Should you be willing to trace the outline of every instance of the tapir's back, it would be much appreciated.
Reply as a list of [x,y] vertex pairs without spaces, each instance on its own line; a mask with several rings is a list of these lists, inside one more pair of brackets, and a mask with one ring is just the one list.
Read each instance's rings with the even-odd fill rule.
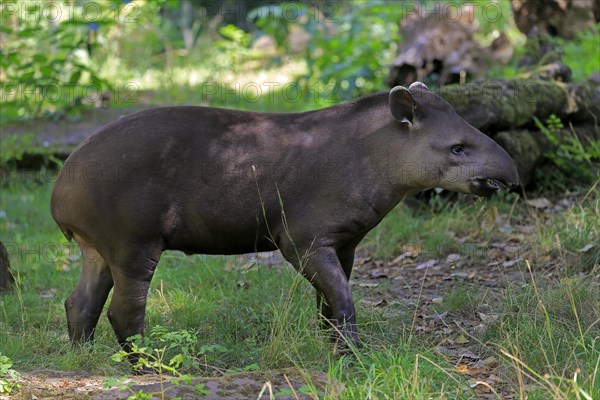
[[[265,219],[262,213],[263,205],[275,215],[279,189],[291,198],[306,195],[298,183],[299,168],[310,168],[310,148],[326,137],[312,138],[310,124],[301,120],[304,114],[269,114],[200,107],[170,107],[144,111],[124,117],[106,126],[82,143],[65,162],[53,189],[51,207],[53,216],[68,238],[74,232],[93,241],[125,240],[151,234],[162,235],[183,251],[197,243],[203,243],[202,253],[226,253],[220,245],[236,239],[255,246],[247,237],[265,236],[264,226],[256,221]],[[256,250],[251,247],[243,251]]]

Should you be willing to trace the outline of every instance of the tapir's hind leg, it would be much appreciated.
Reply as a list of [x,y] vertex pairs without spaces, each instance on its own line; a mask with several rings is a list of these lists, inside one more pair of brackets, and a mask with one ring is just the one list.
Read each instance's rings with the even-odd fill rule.
[[94,247],[79,239],[78,241],[83,260],[83,266],[79,281],[65,302],[69,335],[71,340],[77,343],[89,341],[93,339],[94,331],[108,295],[113,285],[113,280],[107,262]]
[[143,334],[144,321],[147,296],[151,280],[162,250],[159,246],[149,247],[129,246],[116,261],[114,266],[111,262],[111,268],[114,281],[114,287],[112,299],[108,311],[108,317],[120,344],[129,352],[128,338],[137,334]]

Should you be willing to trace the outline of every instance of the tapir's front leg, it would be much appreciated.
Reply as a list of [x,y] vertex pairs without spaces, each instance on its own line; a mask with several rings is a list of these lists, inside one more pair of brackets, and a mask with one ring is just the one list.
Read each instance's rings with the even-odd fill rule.
[[[338,259],[346,277],[346,280],[349,281],[354,263],[355,249],[355,244],[351,243],[337,250]],[[322,318],[321,324],[323,329],[329,329],[331,326],[329,321],[332,319],[332,310],[328,303],[326,302],[322,293],[316,290],[317,304],[317,311],[318,309]]]
[[[342,335],[345,340],[359,346],[359,341],[356,329],[356,315],[351,292],[347,276],[341,264],[335,249],[328,247],[323,247],[309,251],[310,255],[300,267],[298,263],[293,260],[288,259],[311,283],[322,296],[328,307],[326,307],[328,315],[324,315]],[[339,334],[332,336],[336,341],[340,339]]]

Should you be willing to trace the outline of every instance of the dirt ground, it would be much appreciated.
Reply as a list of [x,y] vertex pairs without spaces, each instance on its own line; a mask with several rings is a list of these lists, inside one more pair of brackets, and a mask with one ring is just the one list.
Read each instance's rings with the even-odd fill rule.
[[[125,399],[133,393],[142,390],[146,393],[155,393],[159,399],[161,391],[168,398],[223,400],[258,399],[260,393],[264,393],[259,399],[269,399],[275,394],[283,390],[290,394],[281,393],[277,395],[277,399],[310,399],[299,390],[304,384],[302,378],[293,371],[288,372],[284,371],[270,373],[260,372],[246,372],[214,378],[194,378],[191,383],[174,385],[169,383],[169,379],[165,378],[162,390],[159,377],[155,375],[147,375],[131,377],[125,382],[131,384],[130,390],[107,389],[104,382],[106,377],[86,375],[82,373],[47,370],[39,370],[21,373],[21,382],[22,387],[17,394],[12,397],[6,397],[0,396],[0,399],[28,400],[35,399],[43,400],[70,399],[116,400]],[[311,377],[316,382],[324,379],[325,375]],[[194,387],[199,384],[203,385],[202,392],[198,393]]]

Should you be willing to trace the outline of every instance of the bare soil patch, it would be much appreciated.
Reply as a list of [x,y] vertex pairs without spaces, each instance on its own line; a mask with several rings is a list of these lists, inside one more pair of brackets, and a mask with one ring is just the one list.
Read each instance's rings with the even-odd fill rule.
[[[184,384],[172,385],[168,377],[163,377],[164,381],[161,386],[160,377],[156,375],[130,376],[127,381],[131,383],[131,389],[134,393],[142,390],[146,393],[156,393],[155,397],[160,398],[159,393],[163,392],[166,398],[180,397],[186,399],[230,400],[251,399],[258,399],[259,393],[264,393],[259,399],[269,399],[272,394],[278,394],[276,399],[306,399],[311,398],[299,390],[305,383],[296,371],[275,371],[271,372],[244,372],[220,377],[202,378],[194,378],[190,384]],[[21,373],[21,389],[12,397],[0,397],[0,399],[28,400],[35,399],[43,400],[68,399],[118,400],[125,399],[133,393],[129,390],[122,390],[106,388],[105,381],[106,377],[89,375],[83,372],[69,372],[49,370],[36,370]],[[320,376],[312,376],[313,382],[323,382],[325,378],[324,374]],[[194,387],[199,384],[203,385],[203,392],[199,393]]]

